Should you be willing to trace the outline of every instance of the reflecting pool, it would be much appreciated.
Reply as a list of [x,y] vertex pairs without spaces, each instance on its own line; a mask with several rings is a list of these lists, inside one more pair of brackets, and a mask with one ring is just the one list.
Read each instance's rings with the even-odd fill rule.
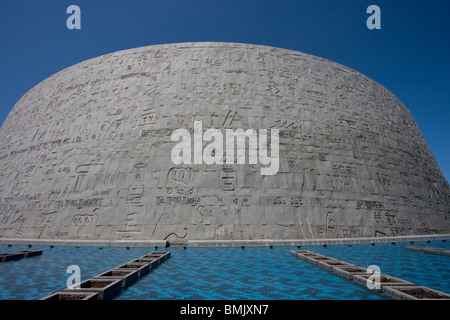
[[[164,300],[179,299],[233,300],[237,299],[272,300],[352,300],[361,299],[366,300],[385,299],[385,297],[291,255],[289,250],[299,250],[297,247],[247,247],[241,248],[161,248],[156,250],[171,252],[171,258],[122,292],[116,299],[121,300]],[[42,255],[19,260],[0,263],[0,299],[5,300],[15,299],[28,300],[39,299],[66,287],[66,281],[70,274],[66,272],[68,265],[79,265],[81,272],[81,281],[88,279],[115,267],[155,250],[155,248],[63,247],[4,245],[0,245],[0,253],[28,250],[43,250]],[[427,242],[341,246],[321,246],[301,247],[300,249],[313,251],[366,268],[370,265],[379,265],[382,274],[386,274],[445,292],[450,294],[450,257],[407,250],[405,246],[426,246],[450,249],[450,241]]]

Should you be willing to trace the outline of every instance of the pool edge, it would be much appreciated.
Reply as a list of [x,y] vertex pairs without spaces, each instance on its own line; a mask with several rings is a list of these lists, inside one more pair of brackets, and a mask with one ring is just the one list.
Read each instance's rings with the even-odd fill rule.
[[437,241],[450,239],[450,234],[436,234],[432,235],[419,235],[388,237],[345,238],[315,239],[298,239],[276,240],[263,239],[261,240],[189,240],[183,244],[173,243],[173,244],[166,240],[74,240],[36,239],[20,239],[0,238],[0,244],[17,245],[58,246],[78,246],[123,247],[145,247],[166,248],[171,246],[181,246],[193,248],[210,247],[278,247],[283,246],[288,247],[311,246],[338,245],[369,244],[375,244],[418,241],[418,242],[433,241]]

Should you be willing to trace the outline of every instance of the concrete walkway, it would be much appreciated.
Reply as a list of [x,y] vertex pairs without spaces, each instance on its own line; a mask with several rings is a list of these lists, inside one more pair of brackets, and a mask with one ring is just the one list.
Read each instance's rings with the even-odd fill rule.
[[420,247],[405,247],[405,249],[409,250],[422,252],[427,253],[442,255],[450,256],[450,250],[446,249],[438,248]]

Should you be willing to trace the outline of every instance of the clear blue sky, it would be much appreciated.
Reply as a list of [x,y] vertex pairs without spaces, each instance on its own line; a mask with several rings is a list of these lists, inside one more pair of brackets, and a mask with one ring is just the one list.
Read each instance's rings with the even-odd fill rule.
[[[444,174],[450,180],[450,150],[449,146],[450,126],[450,1],[446,0],[387,0],[270,0],[106,0],[0,0],[0,123],[2,123],[18,99],[34,86],[54,73],[84,60],[115,51],[154,44],[197,41],[214,41],[237,42],[267,45],[296,50],[322,57],[343,64],[360,72],[380,83],[397,96],[412,113]],[[373,3],[381,8],[381,30],[369,30],[366,26],[367,15],[366,10]],[[81,8],[81,30],[67,30],[67,7],[74,4]]]

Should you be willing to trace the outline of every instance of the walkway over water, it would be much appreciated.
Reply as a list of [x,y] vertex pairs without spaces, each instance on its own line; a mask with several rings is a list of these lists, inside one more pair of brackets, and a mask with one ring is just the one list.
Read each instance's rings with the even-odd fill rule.
[[407,300],[420,300],[441,299],[450,300],[450,295],[439,291],[422,286],[419,286],[412,282],[406,281],[402,279],[379,273],[372,272],[371,268],[365,269],[350,263],[346,262],[307,250],[292,250],[291,254],[301,259],[354,282],[354,283],[375,291],[380,294],[382,294],[394,299]]
[[9,261],[16,260],[24,258],[31,257],[42,254],[42,250],[22,250],[24,251],[20,251],[11,253],[6,253],[0,254],[0,262],[4,262]]
[[421,247],[405,247],[405,249],[410,250],[422,252],[427,253],[437,254],[442,255],[450,256],[450,250],[448,249],[437,248]]
[[141,257],[119,266],[80,283],[53,293],[40,300],[109,300],[120,294],[122,291],[142,277],[146,275],[152,270],[171,256],[171,252],[152,252]]

